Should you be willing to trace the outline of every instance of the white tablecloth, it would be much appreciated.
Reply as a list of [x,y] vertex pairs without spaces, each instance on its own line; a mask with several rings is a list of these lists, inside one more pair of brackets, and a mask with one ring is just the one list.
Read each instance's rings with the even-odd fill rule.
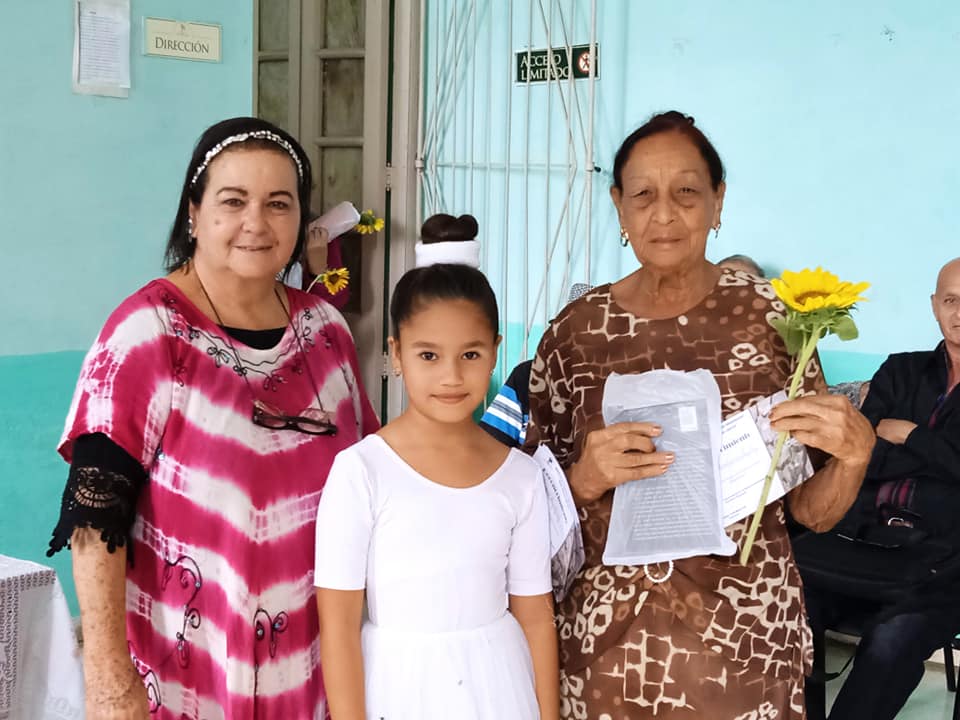
[[0,720],[83,720],[84,714],[82,667],[66,599],[53,569],[41,565],[0,555]]

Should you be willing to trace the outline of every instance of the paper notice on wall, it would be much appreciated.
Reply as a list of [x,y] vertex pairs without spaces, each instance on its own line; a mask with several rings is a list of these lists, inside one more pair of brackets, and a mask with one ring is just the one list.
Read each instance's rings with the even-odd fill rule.
[[74,93],[127,97],[130,86],[130,0],[75,0],[74,7],[75,30],[72,79]]

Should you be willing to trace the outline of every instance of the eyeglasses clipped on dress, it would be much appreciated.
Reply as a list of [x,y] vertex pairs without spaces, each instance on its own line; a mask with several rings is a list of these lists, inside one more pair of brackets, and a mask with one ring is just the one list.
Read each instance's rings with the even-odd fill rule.
[[332,420],[329,412],[315,408],[308,408],[303,415],[294,416],[283,414],[273,407],[259,400],[255,400],[253,405],[252,420],[255,425],[272,430],[285,430],[290,429],[312,435],[336,435],[338,430],[337,426]]
[[[318,386],[314,377],[300,338],[289,311],[283,301],[276,286],[274,286],[274,294],[286,316],[287,324],[292,330],[319,407],[305,410],[309,414],[294,416],[284,414],[277,409],[254,397],[253,401],[252,422],[257,426],[272,430],[282,430],[291,429],[310,435],[336,435],[338,430],[330,412],[323,409]],[[234,369],[242,378],[251,396],[255,396],[245,368],[228,332],[223,338],[237,363]],[[220,328],[226,327],[201,280],[197,274],[197,282],[202,293],[210,306]]]

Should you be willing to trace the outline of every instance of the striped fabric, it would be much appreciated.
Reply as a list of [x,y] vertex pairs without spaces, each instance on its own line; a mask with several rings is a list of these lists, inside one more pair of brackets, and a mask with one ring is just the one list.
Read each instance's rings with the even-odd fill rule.
[[[529,416],[529,382],[532,359],[518,364],[512,371],[492,402],[487,408],[480,421],[481,427],[501,442],[509,446],[521,447],[524,443]],[[583,283],[575,283],[571,286],[568,296],[568,302],[574,302],[592,289],[591,285]]]
[[522,446],[525,440],[529,411],[528,391],[531,361],[524,361],[514,368],[492,402],[487,408],[480,421],[481,426],[490,434],[508,446]]
[[[143,464],[150,476],[139,501],[132,546],[135,563],[127,575],[127,629],[131,653],[147,687],[156,719],[323,718],[324,708],[313,584],[314,523],[320,494],[335,454],[377,428],[377,421],[360,384],[354,348],[348,328],[336,309],[304,293],[287,288],[293,322],[276,348],[258,351],[234,340],[240,367],[222,333],[168,280],[155,280],[126,300],[111,316],[85,359],[60,446],[61,455],[70,462],[73,441],[81,434],[103,432]],[[336,413],[337,436],[312,436],[290,430],[274,431],[252,425],[252,394],[288,415],[296,415],[317,402],[305,359],[319,387],[323,407]]]

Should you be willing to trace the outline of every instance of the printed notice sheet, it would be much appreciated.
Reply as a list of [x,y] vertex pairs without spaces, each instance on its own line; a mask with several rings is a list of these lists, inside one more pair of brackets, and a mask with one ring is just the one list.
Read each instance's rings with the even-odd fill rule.
[[[770,425],[769,414],[773,407],[786,399],[786,393],[781,391],[761,400],[746,410],[730,416],[723,423],[719,461],[723,492],[723,521],[725,527],[754,513],[759,502],[764,479],[769,469],[777,434]],[[777,472],[773,479],[767,504],[775,501],[813,475],[813,469],[805,447],[793,438],[788,438],[783,449]]]
[[585,555],[578,513],[566,476],[553,454],[546,446],[541,445],[533,455],[534,460],[540,465],[548,506],[551,559],[551,570],[554,594],[558,601],[563,599],[569,590],[576,575],[583,566]]
[[130,86],[130,0],[75,0],[74,46],[72,79],[74,93],[127,97]]
[[614,422],[652,422],[662,427],[662,434],[654,440],[658,451],[675,453],[675,460],[662,475],[624,483],[615,489],[607,540],[603,555],[603,564],[638,564],[677,559],[705,554],[731,554],[736,548],[722,531],[720,491],[715,469],[715,451],[711,442],[710,419],[704,398],[626,410]]

